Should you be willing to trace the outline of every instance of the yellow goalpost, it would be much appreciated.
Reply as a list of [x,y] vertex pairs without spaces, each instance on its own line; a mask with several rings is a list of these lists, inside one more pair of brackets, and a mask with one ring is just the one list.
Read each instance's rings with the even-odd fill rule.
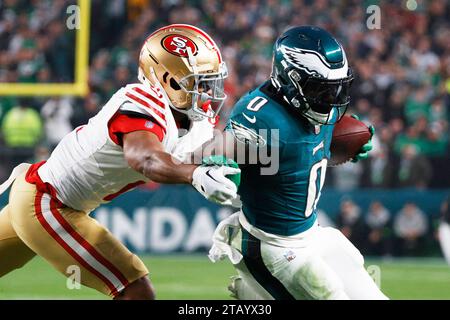
[[88,92],[88,70],[89,41],[90,19],[90,0],[77,0],[80,14],[80,28],[76,29],[75,60],[75,78],[73,83],[0,83],[0,96],[12,95],[17,96],[61,96],[65,95],[82,96],[86,95]]

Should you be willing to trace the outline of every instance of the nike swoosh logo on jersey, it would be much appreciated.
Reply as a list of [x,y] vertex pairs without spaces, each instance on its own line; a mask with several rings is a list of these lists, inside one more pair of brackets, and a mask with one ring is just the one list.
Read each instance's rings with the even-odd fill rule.
[[256,121],[256,117],[254,116],[251,118],[244,113],[242,113],[245,118],[251,123],[255,123]]

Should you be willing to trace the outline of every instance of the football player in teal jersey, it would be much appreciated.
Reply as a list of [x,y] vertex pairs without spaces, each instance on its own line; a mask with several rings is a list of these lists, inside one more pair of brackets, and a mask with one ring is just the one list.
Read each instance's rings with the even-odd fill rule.
[[[350,101],[349,90],[353,77],[343,47],[330,33],[317,27],[303,26],[291,28],[278,38],[274,46],[273,69],[270,79],[241,98],[234,107],[224,134],[226,138],[233,141],[232,147],[226,147],[224,155],[237,159],[241,170],[241,181],[238,192],[242,203],[240,211],[221,222],[217,228],[214,237],[214,244],[210,251],[210,258],[215,261],[228,255],[239,274],[234,277],[230,289],[238,299],[387,299],[364,268],[364,259],[356,247],[338,230],[319,226],[317,220],[317,207],[326,173],[334,124],[342,117]],[[254,150],[257,160],[253,164],[241,163],[236,152],[240,144],[246,146],[247,155]],[[371,147],[370,141],[352,161],[357,161],[366,157]],[[264,165],[262,159],[266,151],[273,163]]]

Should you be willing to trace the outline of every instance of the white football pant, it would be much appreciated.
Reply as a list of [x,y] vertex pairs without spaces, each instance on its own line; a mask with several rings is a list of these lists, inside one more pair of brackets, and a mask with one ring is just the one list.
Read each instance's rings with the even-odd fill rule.
[[444,257],[449,265],[450,263],[450,226],[449,224],[445,222],[441,222],[438,229],[439,239],[440,244]]
[[364,268],[364,260],[358,249],[338,230],[330,227],[315,226],[314,232],[308,232],[308,240],[302,242],[305,246],[287,248],[268,244],[257,239],[241,227],[240,238],[232,240],[232,246],[243,253],[243,259],[234,266],[240,276],[232,278],[232,282],[229,288],[235,297],[242,300],[275,299],[356,299],[367,300],[388,299],[379,289],[372,278]]

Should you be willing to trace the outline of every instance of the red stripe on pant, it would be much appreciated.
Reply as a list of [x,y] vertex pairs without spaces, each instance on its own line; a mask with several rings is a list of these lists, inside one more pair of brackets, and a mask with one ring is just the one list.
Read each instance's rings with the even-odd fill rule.
[[57,220],[63,227],[67,233],[68,233],[82,246],[99,262],[118,278],[125,288],[129,284],[126,278],[112,263],[105,258],[85,239],[64,219],[57,209],[57,202],[52,199],[51,202],[50,208],[53,215]]
[[[35,205],[36,215],[38,220],[44,228],[58,243],[62,247],[81,265],[86,269],[95,275],[105,283],[110,290],[112,295],[115,296],[119,293],[117,289],[112,282],[108,279],[101,273],[93,267],[86,261],[59,236],[58,234],[45,219],[42,212],[42,205],[41,205],[43,194],[42,192],[38,192],[35,199]],[[58,214],[64,220],[65,224],[68,224],[62,217],[57,210],[58,204],[51,198],[50,203],[51,212],[55,217],[59,221],[55,214],[55,210]],[[118,278],[125,287],[128,283],[128,281],[122,282],[122,279],[118,277]],[[89,250],[81,243],[80,243],[89,253],[95,257],[93,253]],[[72,227],[73,233],[69,232],[73,237],[75,233],[80,237]],[[83,239],[85,243],[87,243],[87,241]],[[114,274],[113,270],[109,270]],[[104,266],[109,269],[105,264]],[[79,240],[74,237],[77,241]],[[103,264],[100,260],[99,262]],[[64,229],[64,225],[62,225]]]

